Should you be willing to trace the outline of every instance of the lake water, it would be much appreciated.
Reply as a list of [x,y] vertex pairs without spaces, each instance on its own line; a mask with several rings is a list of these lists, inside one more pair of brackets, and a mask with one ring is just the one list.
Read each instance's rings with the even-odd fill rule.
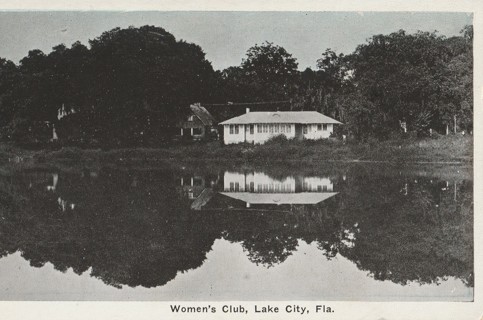
[[0,176],[0,300],[276,300],[473,301],[473,185],[471,169],[462,167],[405,167],[355,164],[259,166],[209,164],[165,165],[149,166],[107,166],[100,168],[71,168],[60,170],[5,170]]

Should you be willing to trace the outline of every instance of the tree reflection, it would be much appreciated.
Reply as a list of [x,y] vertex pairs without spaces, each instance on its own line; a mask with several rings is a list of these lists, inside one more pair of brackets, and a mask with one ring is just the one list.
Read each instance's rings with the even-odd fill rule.
[[[55,194],[46,190],[50,174],[36,176],[34,180],[29,174],[15,176],[15,183],[9,191],[10,196],[2,210],[1,236],[2,255],[20,251],[25,259],[29,260],[32,266],[39,267],[50,261],[57,270],[64,271],[71,267],[78,275],[92,268],[91,275],[102,279],[105,283],[118,287],[122,285],[151,287],[162,285],[175,277],[178,272],[197,268],[202,264],[217,235],[210,234],[215,230],[203,228],[198,216],[190,214],[189,207],[176,199],[176,193],[169,181],[172,177],[167,172],[150,173],[146,172],[137,174],[138,185],[133,187],[131,181],[133,177],[126,172],[104,170],[96,174],[61,175]],[[63,211],[57,202],[58,196],[76,204],[75,209]],[[34,185],[30,187],[30,180],[34,181]]]
[[[436,283],[447,277],[458,277],[468,286],[473,286],[473,190],[471,181],[443,181],[405,175],[370,174],[356,168],[343,176],[339,175],[330,177],[338,194],[314,205],[299,205],[283,204],[272,207],[253,206],[247,209],[244,202],[211,191],[203,193],[192,189],[197,183],[180,183],[180,176],[196,176],[210,188],[216,188],[219,174],[211,172],[207,174],[180,172],[172,170],[129,170],[105,168],[101,170],[82,170],[58,173],[23,171],[5,175],[0,178],[0,255],[5,256],[18,251],[36,268],[50,261],[57,270],[64,272],[71,267],[77,275],[86,272],[112,286],[160,286],[175,278],[178,273],[197,268],[203,264],[216,239],[221,238],[242,245],[250,261],[262,266],[271,267],[284,262],[296,251],[300,240],[315,244],[329,260],[339,254],[353,261],[359,269],[367,271],[377,280],[388,280],[403,285],[411,281],[422,283]],[[191,210],[191,204],[203,195],[208,197],[202,201],[204,211]]]

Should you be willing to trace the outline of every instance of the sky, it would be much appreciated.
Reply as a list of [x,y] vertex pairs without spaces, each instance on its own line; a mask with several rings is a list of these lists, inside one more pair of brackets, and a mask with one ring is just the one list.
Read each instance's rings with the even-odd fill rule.
[[91,11],[64,12],[60,11],[44,12],[13,12],[5,11],[0,13],[0,57],[17,62],[33,49],[39,49],[46,53],[50,52],[53,46],[63,43],[68,46],[78,40],[87,45],[89,40],[97,37],[103,32],[118,27],[153,25],[164,28],[177,38],[200,45],[214,68],[219,70],[240,64],[250,46],[268,41],[283,47],[296,58],[299,64],[299,70],[303,70],[307,67],[315,68],[316,61],[327,48],[346,54],[353,52],[359,44],[365,43],[367,39],[376,34],[387,34],[403,29],[412,34],[419,30],[431,32],[437,30],[440,34],[448,37],[458,35],[460,30],[467,24],[472,24],[473,17],[470,13],[406,12],[244,12],[198,12],[194,11],[162,12],[125,12]]

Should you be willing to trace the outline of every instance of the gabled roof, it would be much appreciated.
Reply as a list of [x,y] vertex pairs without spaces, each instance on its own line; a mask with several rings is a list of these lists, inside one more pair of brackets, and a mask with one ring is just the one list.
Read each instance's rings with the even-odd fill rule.
[[216,121],[212,115],[205,108],[200,105],[196,104],[190,105],[190,107],[193,114],[198,117],[205,126],[211,126],[216,125]]
[[313,192],[293,193],[260,193],[238,192],[220,192],[220,194],[252,204],[316,204],[326,200],[336,195],[338,192],[333,192],[317,193]]
[[221,122],[222,125],[231,124],[243,124],[266,123],[287,123],[310,124],[340,124],[342,123],[318,112],[312,111],[281,111],[279,112],[249,112],[240,116]]
[[194,201],[191,205],[191,209],[196,210],[201,210],[201,208],[207,204],[216,193],[210,188],[205,188],[202,192]]

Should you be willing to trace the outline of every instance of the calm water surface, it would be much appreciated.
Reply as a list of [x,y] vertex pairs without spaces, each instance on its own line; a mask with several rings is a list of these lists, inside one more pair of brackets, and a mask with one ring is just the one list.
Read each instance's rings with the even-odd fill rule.
[[98,169],[74,168],[67,170],[7,170],[0,175],[0,299],[5,300],[406,300],[429,300],[472,301],[473,296],[473,181],[468,169],[456,167],[408,169],[353,165],[312,168],[304,166],[278,166],[256,167],[238,166],[166,165],[150,169],[111,166]]

